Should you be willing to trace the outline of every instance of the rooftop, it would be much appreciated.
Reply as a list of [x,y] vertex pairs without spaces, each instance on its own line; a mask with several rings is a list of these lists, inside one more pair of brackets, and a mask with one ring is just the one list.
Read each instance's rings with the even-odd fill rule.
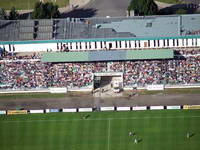
[[200,14],[196,14],[194,15],[182,15],[160,16],[139,16],[128,18],[69,18],[63,19],[31,20],[17,20],[13,21],[9,20],[0,20],[0,41],[16,41],[39,40],[51,40],[74,39],[82,39],[115,38],[142,38],[165,37],[176,37],[192,35],[200,35]]
[[135,60],[141,60],[160,59],[170,59],[174,58],[174,53],[172,49],[166,49],[154,50],[148,49],[150,50],[136,50],[134,51],[130,50],[124,51],[124,50],[104,51],[100,51],[80,52],[59,52],[43,53],[42,56],[42,62],[83,62],[108,61],[112,61]]

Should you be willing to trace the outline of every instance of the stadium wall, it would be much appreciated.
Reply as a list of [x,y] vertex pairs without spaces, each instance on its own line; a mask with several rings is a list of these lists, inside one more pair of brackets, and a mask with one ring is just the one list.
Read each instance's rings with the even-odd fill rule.
[[1,94],[14,93],[12,94],[17,93],[49,93],[50,91],[50,90],[46,88],[45,89],[41,89],[35,88],[37,89],[12,89],[0,90],[0,94]]
[[90,86],[78,88],[79,87],[69,87],[65,88],[67,87],[59,88],[52,87],[48,88],[43,88],[39,89],[41,88],[31,89],[8,89],[0,90],[0,94],[17,93],[60,93],[75,92],[91,92],[93,88],[93,85],[90,85]]
[[[79,87],[74,87],[52,88],[54,87],[48,88],[44,88],[38,89],[40,88],[32,89],[12,89],[0,90],[0,94],[13,93],[59,93],[76,92],[92,92],[93,88],[93,85],[90,85],[86,87],[77,88]],[[159,90],[170,89],[175,88],[173,89],[180,88],[200,88],[200,84],[181,84],[177,85],[153,85],[154,88],[151,89],[155,90]],[[133,87],[137,87],[138,90],[148,90],[148,86],[143,86],[145,87],[140,86],[132,85],[134,86],[129,86],[123,87],[123,90],[133,90]],[[152,85],[151,86],[152,88]]]
[[[128,86],[124,87],[124,90],[133,90],[133,87],[137,87],[138,90],[160,90],[168,89],[172,89],[175,88],[173,89],[180,88],[200,88],[200,84],[196,83],[198,84],[185,84],[169,85],[170,84],[163,85],[165,84],[159,85],[151,85],[141,86],[136,86],[138,85],[132,86]],[[152,88],[149,89],[149,86]]]

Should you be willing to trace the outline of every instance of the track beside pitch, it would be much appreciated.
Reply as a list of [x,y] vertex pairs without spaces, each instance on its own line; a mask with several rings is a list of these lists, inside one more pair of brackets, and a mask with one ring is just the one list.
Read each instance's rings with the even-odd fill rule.
[[[53,150],[57,149],[62,150],[66,149],[71,150],[122,150],[126,149],[145,150],[181,150],[185,149],[192,150],[199,150],[200,132],[200,110],[162,110],[160,111],[143,111],[121,112],[103,112],[81,113],[61,113],[39,114],[35,114],[11,116],[0,116],[0,150],[27,150],[25,149],[33,150],[45,150],[43,149]],[[127,135],[130,131],[135,133],[134,137]],[[189,131],[192,135],[188,140],[186,135]],[[138,140],[138,144],[133,143],[136,137]],[[83,117],[87,114],[87,118]]]

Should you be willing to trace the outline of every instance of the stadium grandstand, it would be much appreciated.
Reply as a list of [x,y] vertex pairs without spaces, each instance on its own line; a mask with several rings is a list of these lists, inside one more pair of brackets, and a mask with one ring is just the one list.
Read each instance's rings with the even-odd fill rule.
[[129,18],[72,18],[60,19],[38,20],[0,20],[0,47],[8,51],[22,52],[31,51],[35,52],[38,51],[45,51],[50,50],[54,51],[63,50],[87,50],[124,49],[133,49],[166,48],[193,47],[200,46],[200,28],[199,24],[200,20],[200,14],[194,15],[186,15],[164,16],[141,16]]
[[118,82],[121,88],[144,87],[148,85],[200,85],[200,28],[199,24],[200,20],[200,15],[177,15],[173,16],[156,16],[124,18],[75,18],[40,20],[18,20],[10,21],[0,20],[0,52],[1,56],[0,65],[0,90],[27,89],[33,89],[55,87],[67,87],[68,89],[77,88],[88,88],[92,90],[102,87],[104,83],[108,84],[107,88],[110,89],[114,83]]

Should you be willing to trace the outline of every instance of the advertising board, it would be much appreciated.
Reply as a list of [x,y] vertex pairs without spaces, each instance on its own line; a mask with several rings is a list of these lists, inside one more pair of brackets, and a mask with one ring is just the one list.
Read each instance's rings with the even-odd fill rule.
[[49,109],[49,112],[59,112],[59,109]]
[[79,108],[79,110],[78,108],[79,112],[92,112],[92,108]]
[[181,109],[181,106],[167,106],[167,109]]
[[50,93],[67,93],[67,88],[65,87],[61,88],[57,88],[51,87],[50,89],[49,87]]
[[0,110],[0,115],[6,114],[6,111],[2,110]]
[[103,111],[111,111],[115,110],[114,107],[101,107],[100,110]]
[[27,114],[27,110],[7,110],[7,115],[11,115],[22,114]]
[[132,110],[147,110],[147,106],[134,106],[136,107],[132,107]]
[[162,84],[158,85],[147,85],[147,90],[151,91],[158,90],[164,90],[164,85]]
[[117,107],[117,111],[129,111],[130,109],[130,107]]
[[30,110],[30,113],[44,113],[44,110]]
[[164,106],[150,106],[150,109],[153,110],[159,110],[164,109]]
[[76,108],[71,108],[67,109],[63,109],[63,112],[76,112],[77,111]]
[[200,105],[185,105],[184,104],[183,109],[200,109]]

